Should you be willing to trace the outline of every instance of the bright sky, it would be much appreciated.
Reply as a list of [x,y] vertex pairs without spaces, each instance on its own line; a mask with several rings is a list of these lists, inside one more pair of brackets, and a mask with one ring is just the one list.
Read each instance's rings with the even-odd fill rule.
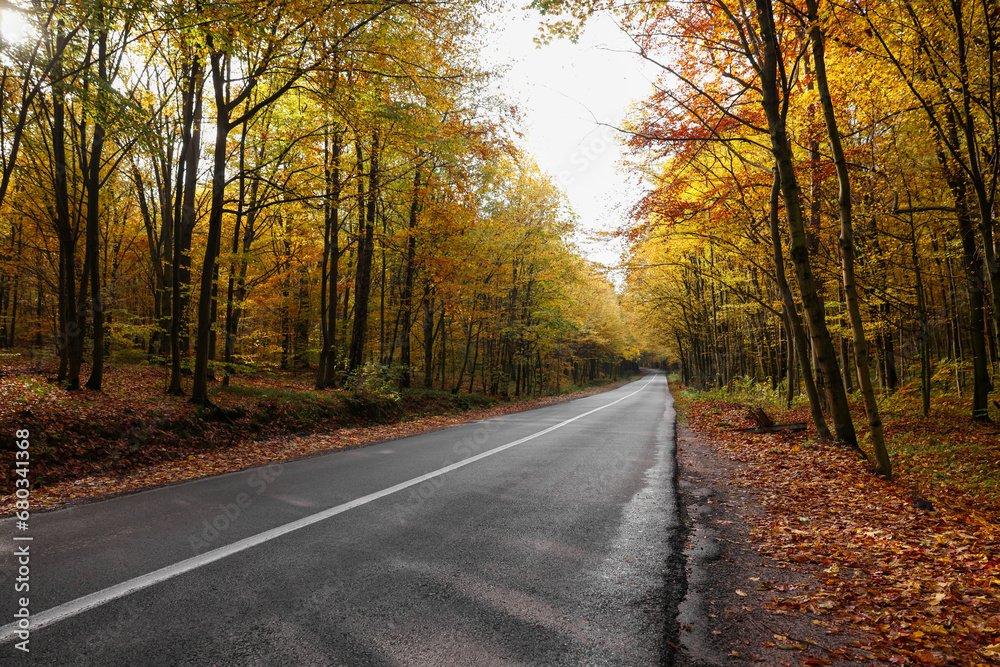
[[17,41],[25,34],[26,26],[19,13],[3,8],[0,12],[0,39],[10,42]]
[[[585,232],[609,231],[619,227],[641,194],[637,186],[617,169],[622,155],[621,134],[606,125],[619,126],[632,101],[647,97],[657,70],[634,54],[634,45],[609,16],[603,15],[591,20],[576,45],[562,38],[539,48],[533,42],[541,18],[537,12],[508,8],[498,14],[496,36],[484,56],[488,63],[511,63],[501,92],[519,106],[527,125],[525,148],[534,155],[541,168],[550,174],[567,194]],[[618,263],[619,249],[606,243],[579,243],[592,259],[610,265]]]

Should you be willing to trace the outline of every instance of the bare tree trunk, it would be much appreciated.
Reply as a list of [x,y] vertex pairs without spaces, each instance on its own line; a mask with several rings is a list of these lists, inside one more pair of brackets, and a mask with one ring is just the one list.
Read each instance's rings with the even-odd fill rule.
[[817,0],[806,0],[811,26],[811,39],[818,90],[839,184],[838,203],[841,225],[840,240],[845,298],[852,327],[855,359],[858,379],[867,415],[871,441],[877,464],[877,472],[887,478],[892,478],[892,466],[885,442],[880,415],[871,380],[868,350],[860,308],[854,268],[855,253],[853,233],[852,206],[850,178],[829,90],[825,67],[825,47],[822,27],[819,21]]
[[831,414],[837,439],[859,451],[857,439],[832,340],[826,324],[824,304],[814,281],[804,229],[800,193],[794,170],[792,150],[787,135],[783,102],[788,96],[779,94],[778,67],[779,49],[772,8],[770,0],[755,0],[762,44],[762,60],[760,64],[760,77],[762,92],[762,101],[770,133],[772,149],[780,178],[790,236],[790,255],[793,263],[817,362],[822,373],[831,403]]
[[379,187],[379,161],[380,139],[378,130],[373,130],[367,199],[364,230],[359,230],[359,246],[355,285],[355,313],[348,359],[349,368],[356,371],[362,364],[367,334],[369,301],[371,284],[371,273],[374,241],[373,237]]

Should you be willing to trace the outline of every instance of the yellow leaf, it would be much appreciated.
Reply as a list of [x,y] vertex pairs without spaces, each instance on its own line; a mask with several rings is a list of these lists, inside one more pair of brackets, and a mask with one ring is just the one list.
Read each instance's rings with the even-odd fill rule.
[[942,635],[948,635],[949,631],[943,625],[937,624],[925,624],[920,626],[920,630],[926,633],[932,633]]

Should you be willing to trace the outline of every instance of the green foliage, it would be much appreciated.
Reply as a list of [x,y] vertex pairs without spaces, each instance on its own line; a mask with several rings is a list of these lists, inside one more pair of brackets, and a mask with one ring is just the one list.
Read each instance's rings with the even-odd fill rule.
[[476,393],[454,393],[446,390],[422,388],[408,388],[400,391],[400,404],[405,414],[404,420],[431,415],[452,414],[465,411],[488,408],[497,404],[498,400]]
[[[768,383],[761,383],[748,376],[734,378],[730,384],[716,389],[710,389],[700,392],[689,387],[685,388],[682,393],[689,397],[743,404],[754,407],[760,407],[770,412],[777,413],[788,409],[785,400],[785,392],[783,383],[774,388]],[[792,408],[807,404],[804,396],[798,396],[793,401]]]
[[932,493],[939,493],[941,488],[954,488],[971,498],[976,498],[994,507],[1000,507],[1000,481],[997,477],[995,465],[998,449],[994,440],[981,437],[956,437],[948,432],[930,437],[926,431],[909,431],[893,436],[889,443],[894,457],[907,469],[913,479],[919,480],[922,486]]
[[55,385],[49,384],[35,377],[24,377],[19,380],[18,391],[11,398],[19,404],[26,404],[33,403],[40,399],[43,400],[52,397],[61,391]]
[[386,400],[398,402],[400,398],[398,387],[405,368],[399,364],[393,364],[385,365],[374,362],[368,362],[355,372],[348,375],[345,381],[345,386],[352,394],[354,398]]

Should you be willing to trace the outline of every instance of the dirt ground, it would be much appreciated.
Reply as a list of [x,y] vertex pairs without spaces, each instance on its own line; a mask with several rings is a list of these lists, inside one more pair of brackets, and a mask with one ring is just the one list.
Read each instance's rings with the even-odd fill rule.
[[798,595],[815,587],[820,569],[773,561],[754,550],[752,532],[745,518],[761,512],[755,489],[739,488],[732,480],[739,464],[718,453],[707,440],[693,431],[679,417],[677,428],[677,455],[681,508],[689,530],[686,547],[688,590],[679,613],[681,667],[754,664],[781,666],[800,665],[852,665],[872,663],[867,653],[850,645],[862,638],[860,633],[829,625],[823,618],[780,609],[780,597]]

